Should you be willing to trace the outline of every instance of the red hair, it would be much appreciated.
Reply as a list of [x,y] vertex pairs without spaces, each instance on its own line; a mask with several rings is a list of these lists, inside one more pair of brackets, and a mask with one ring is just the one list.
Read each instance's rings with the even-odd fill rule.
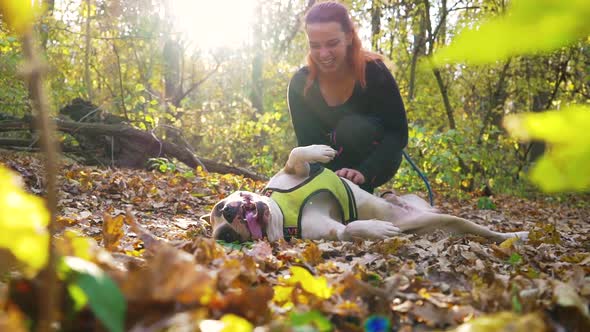
[[[350,17],[348,9],[343,5],[335,1],[318,2],[310,8],[305,17],[305,26],[315,23],[327,23],[334,22],[339,23],[343,32],[352,34],[352,42],[347,51],[347,56],[348,62],[352,69],[356,80],[359,81],[363,89],[366,85],[365,70],[367,62],[384,58],[380,55],[363,49],[361,41],[354,23]],[[307,59],[309,73],[304,90],[305,95],[318,75],[318,70],[317,66],[312,59],[308,52]]]

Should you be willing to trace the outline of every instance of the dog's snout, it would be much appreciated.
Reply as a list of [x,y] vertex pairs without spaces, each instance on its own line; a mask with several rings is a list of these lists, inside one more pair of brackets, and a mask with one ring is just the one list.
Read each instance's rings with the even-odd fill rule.
[[226,243],[230,243],[238,241],[239,243],[240,239],[240,236],[231,226],[227,225],[222,227],[216,232],[215,237],[216,238],[225,241]]
[[224,207],[221,211],[223,216],[226,220],[227,222],[232,223],[235,218],[239,210],[240,206],[232,204],[228,204],[224,206]]

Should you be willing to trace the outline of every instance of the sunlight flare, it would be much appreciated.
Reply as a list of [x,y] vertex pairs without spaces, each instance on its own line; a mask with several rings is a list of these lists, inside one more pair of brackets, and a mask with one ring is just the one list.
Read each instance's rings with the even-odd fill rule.
[[255,0],[229,0],[225,1],[195,0],[178,0],[172,2],[171,7],[172,13],[176,21],[176,27],[182,33],[186,35],[193,47],[203,50],[210,50],[218,48],[237,48],[246,44],[250,37],[251,26],[254,16]]

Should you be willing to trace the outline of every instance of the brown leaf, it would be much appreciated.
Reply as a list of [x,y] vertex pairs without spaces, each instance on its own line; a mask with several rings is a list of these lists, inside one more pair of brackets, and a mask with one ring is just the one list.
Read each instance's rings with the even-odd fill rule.
[[211,304],[215,309],[225,313],[232,313],[243,317],[256,324],[262,324],[270,322],[271,314],[268,304],[273,296],[273,289],[267,285],[262,286],[238,288],[228,291],[223,297],[219,298],[216,302]]
[[105,213],[103,216],[103,226],[102,231],[103,239],[103,243],[106,249],[110,251],[117,251],[121,239],[124,235],[123,224],[125,219],[125,215],[121,214],[114,217],[114,218],[109,215]]
[[27,324],[28,326],[27,319],[23,313],[14,305],[8,304],[0,313],[0,331],[23,332],[28,331]]
[[314,266],[323,262],[322,252],[314,242],[309,241],[306,246],[302,253],[302,256],[304,260],[307,264]]

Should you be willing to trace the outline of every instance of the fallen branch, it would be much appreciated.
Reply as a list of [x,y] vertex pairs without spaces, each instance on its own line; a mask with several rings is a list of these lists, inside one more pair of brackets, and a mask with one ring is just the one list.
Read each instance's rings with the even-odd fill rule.
[[[104,147],[108,140],[116,152],[117,157],[113,166],[135,168],[145,168],[147,159],[161,157],[172,157],[192,168],[202,165],[208,171],[225,174],[229,173],[241,175],[257,180],[266,180],[266,178],[256,173],[243,168],[226,165],[213,160],[197,158],[188,148],[157,137],[153,133],[140,130],[126,124],[110,124],[67,121],[61,120],[55,120],[58,130],[68,133],[76,137],[82,136],[93,140],[102,139],[97,146]],[[0,132],[24,130],[31,130],[31,122],[24,121],[0,121]],[[28,146],[33,142],[11,139],[1,139],[0,145],[9,146]],[[108,164],[107,158],[104,163]]]

